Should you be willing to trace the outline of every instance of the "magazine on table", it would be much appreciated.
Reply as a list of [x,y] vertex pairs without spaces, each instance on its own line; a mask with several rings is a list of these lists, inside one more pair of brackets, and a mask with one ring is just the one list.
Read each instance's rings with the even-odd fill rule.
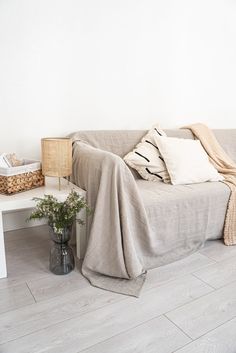
[[3,168],[8,168],[16,166],[20,166],[23,165],[23,161],[19,159],[18,158],[15,153],[9,154],[5,153],[1,153],[0,156],[0,167]]

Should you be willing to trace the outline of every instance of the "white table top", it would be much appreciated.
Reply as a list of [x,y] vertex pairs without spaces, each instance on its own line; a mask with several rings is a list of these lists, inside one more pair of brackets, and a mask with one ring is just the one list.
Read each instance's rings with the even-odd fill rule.
[[45,177],[45,186],[40,187],[8,196],[0,194],[0,211],[6,211],[27,208],[33,208],[36,204],[33,198],[36,197],[42,197],[45,195],[52,195],[56,197],[59,201],[63,201],[67,196],[72,189],[73,189],[77,192],[82,196],[86,197],[86,192],[80,188],[75,185],[71,183],[68,184],[67,180],[61,178],[61,189],[59,192],[58,179],[53,177]]

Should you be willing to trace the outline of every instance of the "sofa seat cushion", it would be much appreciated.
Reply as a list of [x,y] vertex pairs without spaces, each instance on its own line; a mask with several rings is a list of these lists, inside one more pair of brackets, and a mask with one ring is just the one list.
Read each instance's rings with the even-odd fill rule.
[[[149,268],[167,263],[172,261],[194,251],[202,246],[206,240],[217,239],[222,237],[224,223],[227,205],[230,193],[229,188],[224,184],[220,182],[210,182],[187,185],[173,185],[161,183],[149,182],[142,180],[137,180],[137,185],[146,210],[150,225],[152,236],[148,240],[150,243],[150,253],[145,258],[145,265]],[[152,259],[151,253],[155,254],[156,260]]]

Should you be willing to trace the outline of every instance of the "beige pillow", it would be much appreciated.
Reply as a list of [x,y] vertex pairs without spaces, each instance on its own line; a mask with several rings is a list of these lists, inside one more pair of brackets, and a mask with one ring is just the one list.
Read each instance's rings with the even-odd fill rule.
[[142,178],[151,181],[160,181],[169,182],[170,179],[163,159],[158,148],[155,144],[154,136],[166,136],[165,132],[157,125],[155,125],[142,139],[140,143],[135,147],[133,151],[129,153],[124,157],[124,161],[132,168],[138,172]]
[[154,136],[155,143],[158,147],[165,161],[168,172],[170,176],[171,181],[172,185],[197,183],[211,181],[220,181],[224,179],[217,171],[214,167],[210,162],[207,154],[201,144],[199,140],[184,139],[180,138],[161,136]]

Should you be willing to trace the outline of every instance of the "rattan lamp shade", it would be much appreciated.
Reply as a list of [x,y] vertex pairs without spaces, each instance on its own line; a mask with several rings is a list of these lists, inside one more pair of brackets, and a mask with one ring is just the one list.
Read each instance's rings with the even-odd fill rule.
[[69,138],[44,138],[41,140],[42,162],[42,171],[43,175],[47,176],[58,177],[66,177],[72,175],[72,140]]

